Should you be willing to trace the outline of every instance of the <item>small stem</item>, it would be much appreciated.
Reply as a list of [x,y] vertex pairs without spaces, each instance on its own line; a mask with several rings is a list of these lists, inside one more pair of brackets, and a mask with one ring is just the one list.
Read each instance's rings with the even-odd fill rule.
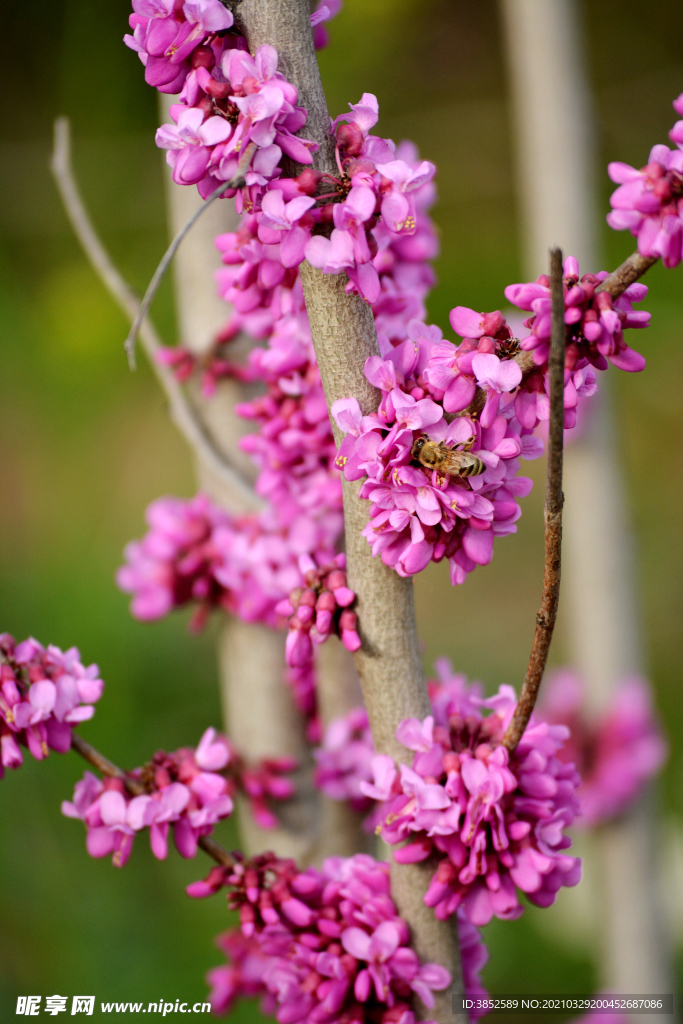
[[619,296],[628,286],[637,280],[658,261],[660,257],[642,257],[639,252],[634,252],[614,271],[599,285],[596,291],[608,291],[614,299]]
[[543,590],[528,667],[516,709],[502,741],[509,752],[514,752],[530,719],[544,672],[557,614],[560,586],[563,493],[562,488],[562,467],[564,416],[564,371],[566,330],[564,320],[563,270],[561,249],[552,249],[550,255],[551,268],[550,279],[552,310],[552,329],[549,362],[550,397],[550,413],[546,488],[544,512],[545,530],[545,558]]
[[144,786],[137,780],[129,776],[98,751],[78,734],[72,731],[72,747],[101,774],[108,777],[121,779],[130,795],[134,796],[143,795],[146,791]]
[[207,208],[226,191],[233,188],[238,189],[243,187],[245,183],[244,176],[256,148],[256,143],[249,143],[239,161],[236,173],[233,178],[221,185],[193,214],[172,241],[161,260],[149,284],[124,345],[131,369],[135,369],[135,344],[138,333],[162,279],[182,241]]
[[[145,795],[146,790],[142,783],[127,774],[104,756],[78,734],[72,731],[72,747],[102,775],[112,778],[119,778],[128,792],[131,796]],[[228,852],[209,836],[199,837],[198,844],[214,861],[226,867],[233,867],[235,862]]]

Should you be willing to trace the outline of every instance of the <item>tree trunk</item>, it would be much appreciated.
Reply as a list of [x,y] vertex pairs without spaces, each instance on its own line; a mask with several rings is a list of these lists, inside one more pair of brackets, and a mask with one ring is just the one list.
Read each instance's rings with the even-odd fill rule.
[[[344,508],[348,585],[355,591],[362,648],[354,655],[376,750],[404,761],[411,756],[394,737],[397,725],[405,717],[426,717],[430,709],[416,632],[412,580],[402,578],[371,555],[370,547],[360,533],[368,519],[368,504],[358,498],[359,483],[344,483]],[[356,396],[364,413],[377,408],[379,395],[362,374],[366,357],[379,353],[371,308],[358,296],[345,293],[345,275],[325,275],[304,262],[300,269],[312,336],[328,407],[340,397]],[[299,101],[308,111],[308,120],[301,134],[320,144],[314,159],[316,168],[336,173],[327,109],[310,29],[308,0],[242,0],[236,12],[252,53],[262,44],[274,45],[280,57],[279,69],[299,88]],[[422,901],[431,873],[428,865],[398,865],[391,863],[392,895],[400,913],[411,927],[413,945],[420,958],[443,964],[451,971],[454,980],[447,991],[436,994],[436,1007],[429,1011],[416,999],[415,1012],[444,1024],[453,1022],[452,996],[462,994],[462,975],[455,920],[441,923]],[[335,440],[341,441],[335,427]]]

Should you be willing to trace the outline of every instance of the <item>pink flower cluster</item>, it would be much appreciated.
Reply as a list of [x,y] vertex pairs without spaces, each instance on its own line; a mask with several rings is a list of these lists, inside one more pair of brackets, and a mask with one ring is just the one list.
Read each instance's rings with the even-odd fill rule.
[[[628,229],[638,240],[638,251],[644,257],[660,257],[667,268],[676,267],[682,259],[683,233],[683,120],[679,120],[668,135],[679,149],[672,150],[664,144],[653,145],[646,165],[639,170],[621,162],[613,162],[608,165],[609,176],[619,186],[610,198],[612,210],[607,216],[608,225],[617,230]],[[683,93],[672,103],[678,115],[683,115]]]
[[229,516],[211,503],[208,498],[200,494],[190,501],[168,497],[155,500],[146,510],[145,517],[150,528],[142,541],[131,541],[125,549],[126,564],[117,571],[117,585],[125,592],[133,594],[131,613],[142,621],[155,620],[191,600],[196,601],[203,608],[221,604],[224,595],[213,574],[219,557],[212,538],[215,527],[229,524]]
[[[461,677],[455,677],[434,695],[434,714],[423,721],[405,720],[397,727],[397,739],[415,753],[412,765],[396,765],[386,754],[373,758],[374,784],[361,783],[361,790],[373,799],[385,801],[381,835],[392,846],[407,841],[392,854],[399,863],[416,862],[435,854],[440,860],[424,899],[440,919],[448,918],[461,906],[472,925],[483,926],[493,917],[512,920],[522,913],[516,889],[522,890],[532,902],[542,907],[552,904],[560,887],[577,885],[581,874],[581,861],[563,852],[572,842],[564,833],[579,811],[576,790],[580,781],[573,764],[563,764],[556,755],[569,733],[566,727],[532,719],[512,757],[500,742],[517,703],[513,689],[503,685],[496,696],[482,701],[477,687],[468,688]],[[484,707],[492,711],[485,718]]]
[[205,50],[211,50],[211,43],[221,51],[223,44],[220,34],[233,25],[233,15],[217,0],[133,0],[133,13],[128,20],[134,35],[123,36],[125,44],[138,53],[145,68],[145,81],[162,92],[174,94],[180,91],[192,67],[204,66],[209,57]]
[[246,174],[247,192],[252,203],[265,184],[282,173],[278,165],[284,154],[307,165],[317,145],[294,135],[306,124],[306,110],[297,105],[297,89],[277,72],[278,54],[271,46],[261,46],[252,59],[244,38],[226,31],[233,25],[233,15],[217,0],[133,0],[134,13],[129,20],[134,33],[123,38],[127,45],[138,52],[145,67],[146,81],[165,93],[180,93],[178,102],[169,109],[174,123],[159,128],[156,137],[157,145],[168,150],[167,161],[173,169],[173,179],[180,184],[196,184],[204,199],[236,174],[240,158],[251,143],[255,149]]
[[346,290],[359,292],[367,302],[374,303],[380,298],[381,288],[378,270],[374,262],[379,250],[373,231],[380,216],[385,229],[395,236],[412,236],[417,228],[416,193],[431,182],[435,172],[435,166],[426,160],[416,166],[398,155],[392,142],[369,134],[379,117],[378,102],[374,95],[365,92],[358,104],[349,104],[352,113],[339,116],[333,123],[336,144],[335,151],[339,176],[324,175],[324,180],[332,184],[334,191],[323,193],[321,200],[334,200],[323,207],[326,220],[334,225],[330,237],[320,234],[309,237],[305,244],[305,259],[326,273],[346,273],[349,280]]
[[308,556],[301,556],[299,563],[305,586],[295,588],[290,595],[276,606],[277,613],[288,619],[289,630],[286,645],[286,662],[293,667],[300,667],[313,659],[313,644],[321,644],[333,633],[339,636],[344,646],[350,651],[358,650],[361,644],[356,628],[357,616],[350,608],[355,600],[355,594],[346,586],[345,554],[338,554],[331,563],[318,567]]
[[[622,333],[625,328],[643,328],[648,326],[651,316],[647,311],[634,311],[632,303],[641,301],[647,295],[648,287],[638,282],[631,285],[615,300],[608,292],[597,291],[598,285],[609,275],[605,271],[581,276],[577,259],[568,256],[564,263],[565,322],[567,331],[565,366],[565,410],[574,412],[570,417],[565,416],[565,427],[574,426],[576,416],[576,397],[588,378],[579,375],[591,365],[598,370],[607,370],[608,360],[621,369],[634,372],[645,368],[645,358],[627,346]],[[505,289],[505,296],[514,305],[534,314],[524,323],[531,333],[519,342],[524,351],[533,351],[535,364],[545,370],[550,346],[551,310],[549,278],[542,274],[536,282],[511,285]],[[536,414],[533,391],[540,392],[538,385],[530,381],[521,390],[518,417],[524,404],[529,421]]]
[[[549,387],[547,365],[551,324],[549,279],[543,274],[536,282],[509,286],[504,293],[511,302],[534,313],[525,323],[531,334],[516,340],[500,312],[483,313],[457,306],[450,313],[451,326],[464,340],[457,346],[442,338],[440,329],[414,320],[407,325],[407,338],[397,343],[380,334],[380,356],[367,359],[364,375],[383,394],[377,411],[363,417],[356,398],[340,399],[331,411],[345,436],[336,463],[348,480],[365,478],[359,494],[371,502],[369,523],[364,533],[375,554],[405,577],[419,572],[431,561],[449,560],[452,583],[462,583],[473,569],[492,560],[494,537],[514,533],[521,511],[516,498],[529,494],[531,480],[518,476],[520,458],[538,458],[544,446],[533,431],[549,417]],[[623,328],[648,326],[650,314],[633,310],[632,302],[644,298],[647,288],[635,282],[617,300],[595,290],[606,274],[580,276],[577,261],[569,256],[564,265],[567,347],[564,400],[566,429],[575,426],[578,400],[597,391],[595,369],[606,369],[608,359],[623,369],[642,369],[645,360],[624,343]],[[442,445],[441,466],[421,460],[412,447],[420,437]],[[478,461],[474,473],[443,468],[444,459],[462,463],[468,453]],[[520,351],[533,351],[533,365],[527,365]]]
[[[281,174],[279,163],[283,154],[306,165],[311,162],[310,152],[318,146],[295,135],[306,124],[306,109],[297,106],[297,89],[277,72],[278,56],[271,46],[260,46],[252,59],[245,38],[229,31],[235,22],[232,13],[218,0],[133,0],[133,13],[128,21],[134,34],[124,36],[124,43],[138,53],[145,68],[145,81],[163,93],[181,94],[170,110],[174,124],[161,126],[156,135],[157,145],[167,149],[174,180],[181,184],[195,184],[204,198],[235,175],[240,157],[251,142],[256,148],[247,173],[247,188],[256,190]],[[320,3],[311,18],[317,47],[328,42],[324,23],[339,12],[341,0],[329,0],[328,4]]]
[[[343,529],[341,484],[334,463],[336,452],[325,401],[305,316],[302,311],[294,315],[284,315],[273,324],[267,348],[256,347],[250,354],[249,367],[252,378],[264,382],[266,393],[249,402],[239,404],[236,409],[239,415],[258,424],[260,430],[241,439],[240,447],[247,452],[259,468],[256,490],[269,504],[278,523],[290,529],[298,540],[296,553],[301,556],[334,544]],[[296,282],[296,299],[290,291],[286,296],[302,303],[300,283]]]
[[296,767],[292,759],[276,759],[264,761],[252,769],[247,769],[227,740],[210,727],[203,735],[196,749],[183,748],[172,754],[158,752],[146,766],[129,773],[129,778],[145,788],[145,794],[131,796],[121,778],[105,778],[102,782],[88,771],[76,785],[73,801],[63,801],[62,811],[66,816],[83,820],[87,829],[86,845],[89,855],[100,858],[111,854],[114,865],[122,868],[130,854],[135,834],[149,827],[151,850],[158,859],[165,859],[168,852],[168,830],[172,826],[176,848],[183,857],[194,858],[200,837],[210,834],[218,821],[231,815],[233,808],[233,797],[238,788],[244,792],[259,825],[266,828],[276,827],[277,821],[267,805],[267,799],[287,799],[294,793],[291,783],[280,776]]
[[[373,831],[381,818],[381,809],[374,799],[364,793],[361,783],[371,783],[373,779],[373,758],[376,753],[372,739],[367,713],[364,707],[357,707],[350,710],[346,715],[331,721],[326,729],[320,746],[312,750],[316,765],[314,783],[330,800],[347,800],[358,813],[372,811],[363,824],[367,831]],[[447,718],[445,704],[451,699],[454,692],[480,695],[480,684],[469,686],[464,675],[454,674],[449,659],[439,658],[434,662],[437,678],[426,680],[433,709],[438,721]]]
[[581,808],[581,821],[585,826],[594,827],[624,812],[642,792],[648,780],[655,776],[667,758],[667,747],[652,702],[650,687],[645,680],[635,677],[625,679],[620,683],[608,708],[596,721],[589,720],[584,709],[584,688],[581,679],[568,668],[556,672],[545,688],[541,705],[537,710],[537,716],[552,723],[561,722],[569,727],[571,735],[557,756],[562,762],[573,761],[579,770],[582,782],[578,792]]
[[[380,338],[381,357],[369,357],[365,367],[366,378],[383,392],[378,411],[363,417],[356,398],[338,400],[331,409],[338,425],[346,434],[336,461],[348,480],[366,477],[359,494],[370,501],[370,520],[364,532],[375,554],[405,577],[423,570],[430,561],[449,559],[452,583],[461,583],[476,566],[491,561],[494,537],[513,532],[521,511],[515,498],[528,494],[533,483],[528,478],[518,477],[519,457],[534,458],[542,453],[542,442],[515,418],[513,403],[507,391],[502,409],[491,403],[485,425],[473,414],[446,419],[447,375],[458,354],[458,347],[442,339],[440,330],[412,320],[408,327],[408,338],[394,348],[386,338]],[[416,464],[412,455],[413,442],[422,435],[453,448],[471,443],[473,453],[485,466],[485,473],[467,478],[449,476]],[[470,372],[496,376],[497,400],[521,378],[519,367],[492,352],[484,354],[484,364],[470,360]],[[496,343],[488,337],[492,350]]]
[[131,612],[142,621],[154,620],[191,601],[199,603],[190,627],[201,628],[211,608],[221,607],[238,615],[246,621],[261,621],[273,626],[279,622],[274,608],[293,588],[303,582],[297,559],[298,552],[307,552],[311,543],[313,553],[323,559],[331,557],[332,538],[325,537],[326,524],[320,528],[299,514],[286,528],[273,523],[274,514],[230,516],[201,494],[190,500],[169,497],[158,499],[147,508],[146,516],[150,529],[142,540],[131,542],[125,549],[126,564],[117,571],[117,583],[124,592],[132,593]]
[[72,728],[94,716],[94,705],[99,699],[105,687],[96,664],[84,668],[77,648],[73,647],[64,652],[54,645],[44,647],[31,637],[18,645],[10,634],[0,634],[0,779],[4,774],[4,768],[18,768],[23,762],[22,746],[26,747],[37,760],[47,757],[50,749],[63,753],[70,749]]
[[[211,971],[213,1012],[225,1012],[236,997],[259,992],[265,996],[264,1010],[275,1015],[280,1024],[330,1024],[334,1021],[413,1024],[415,1018],[407,1002],[415,993],[428,1008],[434,1005],[433,992],[445,989],[451,981],[447,970],[436,964],[422,964],[409,945],[409,931],[390,897],[388,865],[365,855],[325,860],[320,871],[313,868],[301,872],[292,861],[283,861],[268,853],[249,862],[238,862],[234,870],[214,868],[212,881],[188,887],[192,895],[205,895],[225,884],[230,888],[229,905],[240,912],[243,942],[230,933],[219,942],[234,959],[233,965]],[[476,973],[487,956],[477,932],[468,930],[463,946],[466,978],[480,990]],[[256,973],[260,966],[261,989],[257,989]]]

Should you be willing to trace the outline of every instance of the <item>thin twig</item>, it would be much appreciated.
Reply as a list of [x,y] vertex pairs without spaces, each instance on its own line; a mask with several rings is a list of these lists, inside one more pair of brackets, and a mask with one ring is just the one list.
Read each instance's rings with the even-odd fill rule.
[[[191,447],[202,461],[234,494],[245,511],[258,511],[263,507],[263,503],[240,473],[216,447],[171,369],[158,361],[157,354],[163,346],[149,318],[145,318],[140,325],[140,339],[156,376],[168,399],[171,417]],[[94,229],[76,184],[71,163],[70,126],[68,118],[60,118],[55,122],[53,154],[50,165],[72,227],[87,257],[109,292],[132,322],[140,311],[140,299],[117,270]]]
[[511,754],[518,745],[530,718],[544,672],[557,614],[560,586],[563,493],[562,488],[562,459],[563,453],[565,337],[562,252],[558,249],[552,249],[550,255],[551,268],[550,279],[552,310],[552,330],[549,360],[550,404],[546,489],[544,511],[545,533],[545,561],[542,600],[536,619],[536,626],[531,653],[521,693],[512,719],[503,738],[503,744]]
[[659,256],[649,257],[643,257],[637,251],[632,254],[597,287],[596,291],[608,291],[614,299],[619,296],[627,287],[638,279],[659,260]]
[[245,184],[245,175],[256,148],[256,143],[249,143],[239,161],[236,173],[231,179],[224,183],[196,210],[174,238],[161,260],[149,284],[124,345],[131,369],[135,368],[135,344],[138,333],[162,279],[181,243],[199,218],[215,200],[228,190],[242,188]]
[[[142,783],[116,766],[78,734],[72,731],[72,747],[101,774],[108,777],[121,779],[125,788],[131,796],[137,796],[145,794],[146,790]],[[198,844],[214,861],[226,867],[233,867],[235,862],[228,852],[209,836],[199,837]]]

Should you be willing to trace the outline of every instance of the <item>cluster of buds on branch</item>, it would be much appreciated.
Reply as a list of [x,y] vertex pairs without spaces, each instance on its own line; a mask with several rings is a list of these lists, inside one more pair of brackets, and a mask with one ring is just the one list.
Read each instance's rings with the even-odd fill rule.
[[[282,1021],[379,1021],[383,1024],[412,1024],[416,1019],[409,1000],[415,993],[427,1008],[434,1007],[433,992],[446,988],[450,980],[448,971],[436,964],[422,963],[409,945],[409,930],[391,898],[388,865],[367,855],[327,859],[319,870],[300,871],[294,863],[266,853],[249,861],[238,860],[233,868],[213,868],[208,880],[189,886],[190,895],[201,896],[228,886],[228,905],[240,914],[241,931],[220,937],[219,943],[233,960],[232,965],[211,971],[212,1001],[215,1012],[226,1012],[236,997],[249,994],[262,996],[262,1008]],[[477,974],[488,958],[477,931],[463,916],[457,920],[462,938],[463,969],[468,994],[483,994]],[[252,967],[259,970],[257,983]]]
[[104,687],[97,665],[83,666],[78,649],[74,647],[64,652],[52,644],[45,648],[32,637],[18,644],[9,633],[0,635],[0,779],[6,768],[17,768],[23,761],[21,746],[26,747],[37,760],[47,757],[50,749],[63,754],[70,749],[73,728],[81,722],[89,720],[95,713],[94,703],[98,702]]
[[331,564],[318,567],[309,559],[302,557],[299,564],[304,577],[304,586],[295,588],[288,597],[275,607],[278,614],[288,619],[289,631],[286,646],[287,663],[292,667],[300,667],[313,659],[313,644],[321,644],[332,634],[338,635],[346,649],[352,652],[360,648],[361,642],[356,629],[357,617],[350,607],[355,602],[355,593],[348,588],[345,570],[345,556],[339,553]]
[[177,850],[183,857],[194,858],[200,838],[211,834],[216,823],[232,814],[235,793],[244,793],[258,826],[268,829],[277,827],[277,820],[268,804],[269,800],[288,800],[294,793],[293,783],[281,776],[296,769],[296,762],[289,758],[265,759],[254,767],[248,767],[226,738],[210,727],[203,735],[196,749],[182,748],[170,755],[160,750],[143,768],[135,769],[123,776],[106,778],[102,782],[89,771],[76,785],[73,801],[63,801],[62,810],[66,816],[83,820],[87,831],[86,843],[88,852],[93,857],[112,855],[113,864],[122,868],[130,854],[135,834],[149,827],[151,852],[159,859],[165,859],[168,853],[167,836],[171,825]]

